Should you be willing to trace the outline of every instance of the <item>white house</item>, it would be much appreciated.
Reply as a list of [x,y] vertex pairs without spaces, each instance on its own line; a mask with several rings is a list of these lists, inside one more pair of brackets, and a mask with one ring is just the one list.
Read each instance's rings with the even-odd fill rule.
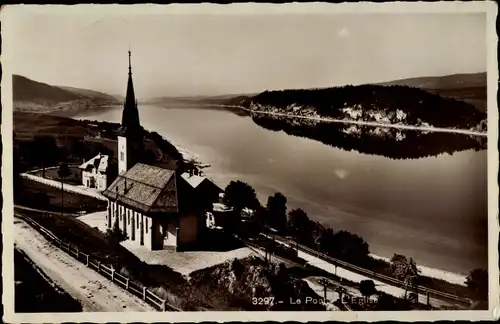
[[108,162],[109,156],[105,155],[99,153],[98,155],[79,166],[82,171],[82,184],[86,187],[91,188],[95,188],[99,190],[105,190],[107,187],[107,178]]

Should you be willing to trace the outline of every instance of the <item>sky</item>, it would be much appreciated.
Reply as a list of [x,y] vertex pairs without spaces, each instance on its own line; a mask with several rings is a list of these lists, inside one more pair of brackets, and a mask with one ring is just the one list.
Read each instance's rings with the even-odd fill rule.
[[132,52],[132,64],[135,90],[138,99],[164,96],[209,95],[251,93],[277,89],[322,87],[387,81],[410,77],[482,72],[486,71],[486,15],[482,13],[431,13],[409,14],[405,13],[279,14],[218,15],[210,14],[114,15],[110,14],[97,16],[69,14],[40,14],[17,20],[7,27],[16,41],[11,51],[12,72],[48,84],[70,86],[102,91],[114,95],[125,95],[129,45]]

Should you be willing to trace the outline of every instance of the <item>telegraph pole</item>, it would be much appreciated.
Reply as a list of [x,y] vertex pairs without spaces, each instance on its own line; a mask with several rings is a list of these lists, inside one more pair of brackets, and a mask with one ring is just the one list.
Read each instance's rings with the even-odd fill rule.
[[326,303],[327,300],[327,287],[329,282],[328,281],[326,278],[321,278],[319,281],[320,284],[323,285],[324,295],[324,299]]

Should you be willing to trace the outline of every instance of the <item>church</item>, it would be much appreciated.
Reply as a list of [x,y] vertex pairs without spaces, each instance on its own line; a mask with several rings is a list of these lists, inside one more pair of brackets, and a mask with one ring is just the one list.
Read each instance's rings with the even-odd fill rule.
[[129,67],[127,89],[124,105],[121,125],[117,131],[118,142],[118,178],[102,193],[108,200],[108,206],[106,219],[108,228],[119,227],[128,237],[132,241],[151,250],[158,250],[167,249],[176,251],[186,249],[197,244],[201,233],[206,228],[205,221],[205,212],[208,208],[206,199],[202,199],[195,186],[189,183],[179,170],[171,170],[142,163],[141,159],[144,155],[144,130],[140,124],[137,103],[135,96],[132,78],[131,55],[129,50]]

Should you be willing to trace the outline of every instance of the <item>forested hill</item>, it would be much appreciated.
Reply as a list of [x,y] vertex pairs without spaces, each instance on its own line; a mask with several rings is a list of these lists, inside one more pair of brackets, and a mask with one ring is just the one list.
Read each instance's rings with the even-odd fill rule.
[[19,111],[45,113],[52,113],[74,111],[78,111],[90,109],[97,109],[102,107],[119,103],[119,100],[113,96],[101,92],[90,90],[70,87],[56,86],[32,80],[20,75],[13,75],[13,92],[14,110]]
[[421,89],[402,85],[365,85],[353,86],[348,86],[319,89],[306,89],[271,91],[266,91],[250,98],[242,100],[241,104],[255,111],[262,111],[272,113],[284,113],[292,115],[375,122],[383,124],[401,124],[415,126],[431,126],[435,127],[485,130],[486,113],[478,110],[471,104],[451,98],[444,97]]
[[444,97],[452,98],[472,104],[481,111],[486,112],[487,108],[487,76],[486,71],[482,73],[462,74],[457,74],[435,77],[422,77],[403,79],[381,83],[377,83],[380,85],[404,85],[417,88],[420,88],[432,93],[438,94]]

